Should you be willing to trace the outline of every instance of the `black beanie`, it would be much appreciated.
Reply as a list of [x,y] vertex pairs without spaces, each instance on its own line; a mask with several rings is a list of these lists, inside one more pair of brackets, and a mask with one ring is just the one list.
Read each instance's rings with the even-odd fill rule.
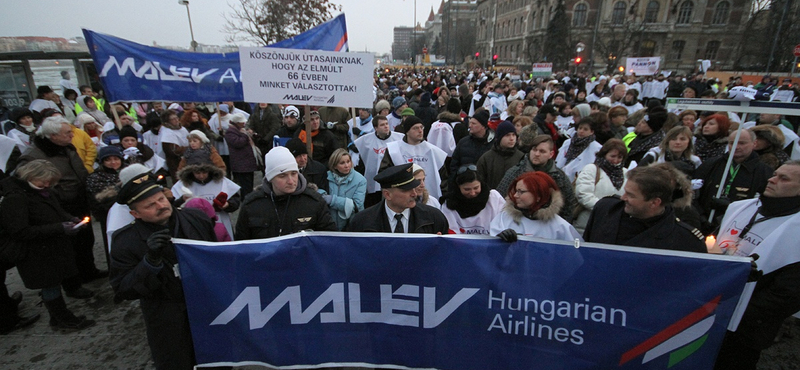
[[308,154],[307,148],[305,143],[303,143],[300,139],[294,138],[286,142],[285,147],[296,157],[303,154]]
[[483,110],[473,115],[472,119],[473,118],[479,121],[483,126],[488,127],[488,122],[490,117],[489,113],[485,110]]
[[419,123],[421,124],[423,123],[420,118],[417,117],[412,115],[413,116],[407,116],[403,122],[403,124],[402,122],[404,132],[408,132],[414,125]]
[[121,142],[124,138],[129,137],[133,137],[138,140],[138,134],[136,130],[131,126],[123,126],[119,131],[119,139]]
[[668,118],[668,113],[666,109],[659,106],[649,109],[644,119],[646,120],[648,126],[655,132],[660,131]]
[[460,114],[461,112],[461,106],[460,101],[456,98],[450,98],[447,103],[446,106],[446,110],[451,113],[456,114]]

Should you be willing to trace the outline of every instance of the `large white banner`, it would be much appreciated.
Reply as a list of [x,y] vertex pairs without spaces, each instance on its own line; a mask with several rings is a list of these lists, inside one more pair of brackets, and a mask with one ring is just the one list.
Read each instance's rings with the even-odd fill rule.
[[657,57],[635,58],[628,57],[626,64],[626,75],[635,74],[641,76],[652,75],[656,73],[659,69],[661,57]]
[[373,98],[372,87],[373,55],[369,53],[348,53],[307,50],[253,47],[242,47],[240,52],[243,92],[245,101],[281,104],[352,107],[372,106]]

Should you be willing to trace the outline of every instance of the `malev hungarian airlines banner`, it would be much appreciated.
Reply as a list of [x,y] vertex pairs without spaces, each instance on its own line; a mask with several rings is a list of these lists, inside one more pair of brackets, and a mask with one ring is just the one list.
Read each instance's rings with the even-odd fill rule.
[[269,240],[210,243],[177,240],[176,245],[198,363],[213,366],[259,363],[282,368],[310,366],[361,366],[410,369],[711,369],[733,311],[743,289],[750,268],[749,259],[594,245],[575,246],[530,239],[508,244],[491,237],[435,236],[396,236],[389,234],[304,233]]
[[[98,33],[84,29],[83,31],[88,47],[109,101],[193,101],[197,102],[236,101],[244,101],[239,52],[219,54],[213,54],[175,51],[147,46],[112,36]],[[267,46],[270,47],[348,52],[345,16],[341,14],[331,20],[295,37]]]

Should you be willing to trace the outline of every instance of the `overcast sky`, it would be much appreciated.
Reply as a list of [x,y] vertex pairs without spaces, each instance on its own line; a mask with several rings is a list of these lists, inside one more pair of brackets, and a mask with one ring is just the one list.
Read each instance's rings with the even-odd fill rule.
[[[151,46],[154,41],[160,45],[189,47],[191,40],[185,6],[179,5],[178,0],[100,0],[96,1],[54,0],[2,0],[4,18],[0,25],[0,36],[41,36],[70,38],[82,36],[81,27]],[[390,52],[394,26],[412,26],[414,17],[414,0],[337,0],[331,2],[341,5],[346,16],[350,51]],[[228,3],[232,4],[238,0],[190,0],[190,9],[196,42],[204,44],[224,45],[226,35],[222,32],[223,14],[229,12]],[[423,27],[432,7],[437,11],[442,0],[416,0],[418,21]]]

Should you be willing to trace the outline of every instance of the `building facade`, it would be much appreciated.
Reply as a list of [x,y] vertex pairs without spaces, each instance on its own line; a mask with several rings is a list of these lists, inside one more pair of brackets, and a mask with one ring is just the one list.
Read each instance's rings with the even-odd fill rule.
[[[661,70],[693,70],[699,59],[709,59],[716,70],[732,68],[735,54],[740,50],[739,46],[749,14],[752,0],[566,0],[565,4],[569,25],[569,35],[564,39],[571,45],[582,43],[586,46],[583,51],[574,53],[574,57],[582,57],[582,68],[591,68],[596,71],[613,69],[623,64],[623,57],[662,56]],[[486,59],[496,54],[500,65],[516,65],[523,68],[533,62],[541,61],[546,52],[542,49],[558,0],[478,0],[476,21],[480,26],[477,36],[477,48]]]

